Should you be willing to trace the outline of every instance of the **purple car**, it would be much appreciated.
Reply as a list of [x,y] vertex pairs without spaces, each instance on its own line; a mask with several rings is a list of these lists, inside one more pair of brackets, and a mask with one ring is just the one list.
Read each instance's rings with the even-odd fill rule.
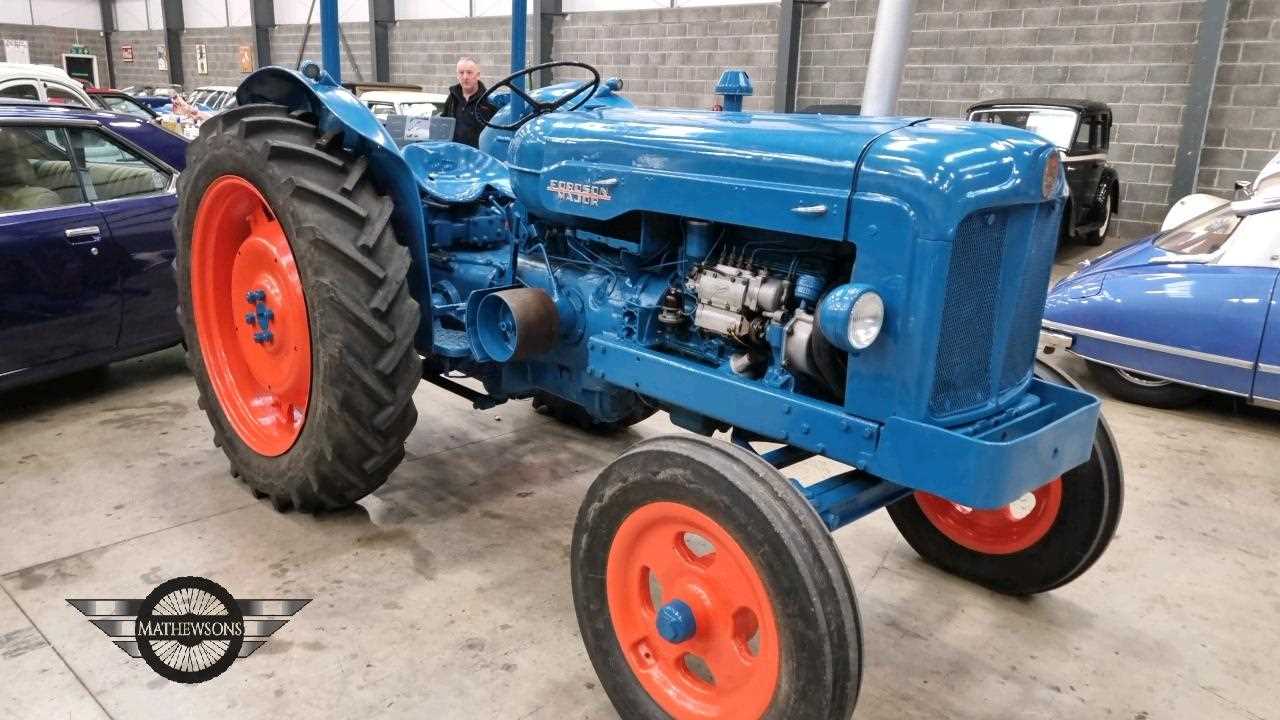
[[16,102],[0,104],[0,390],[116,361],[176,344],[182,336],[175,317],[176,291],[171,264],[175,251],[170,222],[176,206],[176,177],[185,164],[186,140],[155,125],[127,115],[75,107]]

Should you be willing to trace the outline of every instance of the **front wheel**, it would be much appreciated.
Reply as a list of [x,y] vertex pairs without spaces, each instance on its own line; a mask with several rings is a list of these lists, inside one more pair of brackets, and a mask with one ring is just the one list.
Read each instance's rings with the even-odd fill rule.
[[691,720],[695,718],[847,720],[856,704],[861,674],[861,630],[851,582],[826,527],[796,489],[761,458],[727,443],[694,436],[666,436],[640,442],[607,467],[589,489],[576,521],[572,550],[572,583],[577,616],[585,646],[604,689],[622,718]]
[[[1090,460],[1001,509],[975,509],[920,491],[889,506],[888,513],[904,538],[921,557],[944,570],[1003,594],[1026,595],[1049,591],[1073,581],[1091,567],[1105,551],[1116,530],[1123,505],[1122,470],[1111,433],[1104,420],[1100,419]],[[1063,385],[1079,386],[1066,375],[1037,360],[1036,376]]]
[[1193,404],[1207,395],[1206,391],[1134,372],[1090,361],[1088,365],[1092,376],[1111,394],[1125,401],[1165,409],[1175,409]]
[[180,319],[202,406],[234,473],[281,510],[320,511],[348,506],[378,487],[402,459],[404,440],[417,418],[411,395],[421,378],[420,361],[412,342],[420,312],[408,289],[409,254],[390,224],[391,200],[377,192],[364,163],[343,150],[336,135],[323,135],[310,114],[274,105],[247,105],[223,112],[206,122],[199,138],[189,147],[187,168],[179,178],[179,207],[174,218]]

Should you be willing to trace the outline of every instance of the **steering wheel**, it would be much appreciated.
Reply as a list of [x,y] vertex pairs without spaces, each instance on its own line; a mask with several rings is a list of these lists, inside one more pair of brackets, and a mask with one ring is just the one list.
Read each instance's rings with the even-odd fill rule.
[[[505,86],[522,99],[532,111],[517,121],[509,125],[501,125],[483,119],[476,115],[476,119],[486,127],[504,131],[515,131],[534,118],[558,110],[581,96],[580,100],[568,110],[577,110],[589,100],[601,83],[601,76],[598,70],[592,66],[584,63],[572,61],[554,61],[533,66],[507,76],[487,89],[474,106],[473,113],[486,102],[495,91]],[[551,102],[539,102],[518,86],[512,83],[516,79],[530,76],[536,72],[557,67],[575,67],[585,69],[591,73],[592,79],[585,82],[571,92]]]

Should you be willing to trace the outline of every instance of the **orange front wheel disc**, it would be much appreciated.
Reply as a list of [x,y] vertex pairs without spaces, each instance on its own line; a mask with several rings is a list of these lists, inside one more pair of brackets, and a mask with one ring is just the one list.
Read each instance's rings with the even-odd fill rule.
[[687,720],[748,720],[755,718],[847,719],[852,712],[860,683],[861,637],[852,587],[828,532],[797,489],[758,456],[726,443],[694,436],[667,436],[641,442],[605,469],[591,487],[579,513],[573,544],[573,588],[580,629],[600,682],[622,717]]

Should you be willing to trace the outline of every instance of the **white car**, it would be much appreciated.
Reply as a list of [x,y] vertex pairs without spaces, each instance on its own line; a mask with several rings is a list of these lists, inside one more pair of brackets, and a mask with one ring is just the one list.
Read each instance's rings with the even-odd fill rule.
[[362,93],[358,99],[365,103],[379,121],[385,121],[389,115],[403,115],[421,117],[430,117],[442,110],[447,99],[445,94],[408,91],[383,91],[375,90]]
[[[1191,219],[1233,201],[1206,193],[1195,193],[1183,197],[1174,204],[1167,213],[1160,230],[1164,232],[1181,225]],[[1249,199],[1255,197],[1280,199],[1280,153],[1276,154],[1261,170],[1252,183],[1240,183],[1234,200]]]
[[235,94],[237,88],[233,86],[203,86],[192,91],[187,98],[188,101],[208,109],[215,113],[236,106],[236,100]]
[[0,98],[12,98],[59,104],[72,104],[97,109],[97,104],[92,101],[79,82],[71,77],[62,69],[46,65],[0,62]]

